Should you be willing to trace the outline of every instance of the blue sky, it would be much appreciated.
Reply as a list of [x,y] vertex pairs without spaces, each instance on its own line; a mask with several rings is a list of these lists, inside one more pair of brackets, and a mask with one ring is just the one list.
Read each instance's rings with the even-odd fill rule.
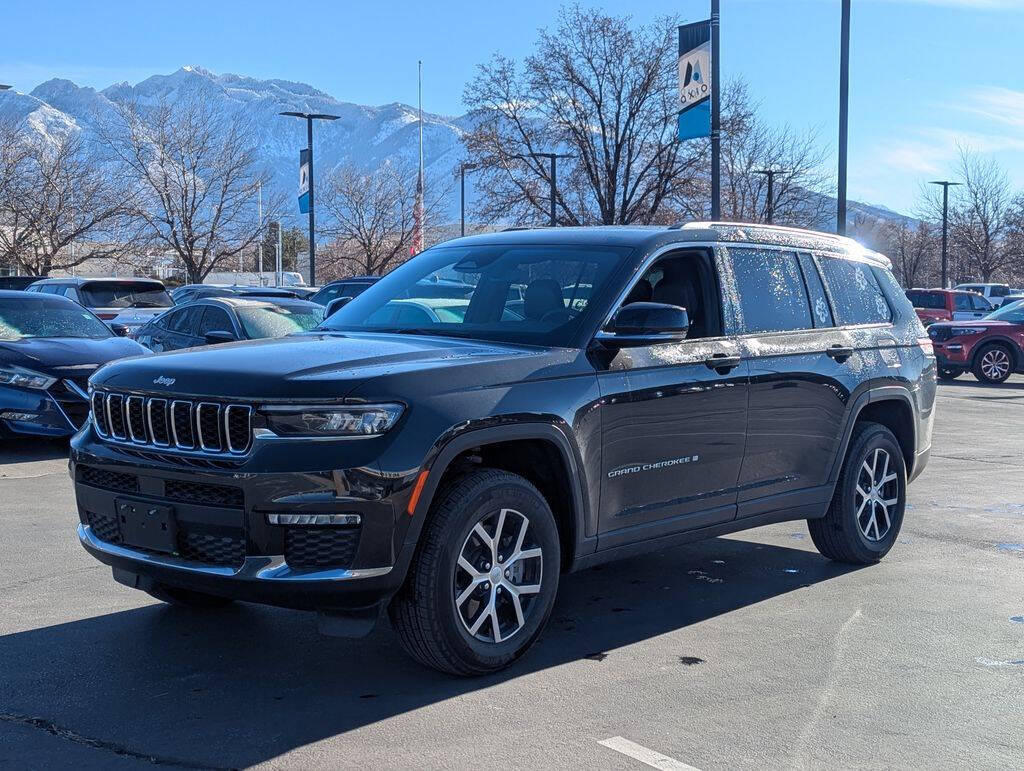
[[[210,70],[305,81],[343,100],[366,104],[416,101],[416,59],[424,59],[424,106],[435,113],[462,113],[461,91],[477,65],[496,51],[518,58],[531,51],[538,27],[553,25],[558,4],[549,0],[518,0],[509,4],[449,0],[279,3],[267,0],[154,3],[115,0],[93,3],[68,0],[6,0],[0,8],[0,81],[25,92],[53,76],[100,88],[122,80],[134,82],[156,73],[168,73],[190,63]],[[853,0],[851,70],[850,197],[906,211],[913,206],[921,181],[951,174],[958,141],[998,157],[1018,187],[1024,188],[1024,0]],[[839,0],[722,0],[722,74],[745,78],[770,122],[817,128],[824,143],[836,147]],[[707,17],[707,0],[598,1],[585,3],[647,23],[664,14],[679,13],[684,21]]]

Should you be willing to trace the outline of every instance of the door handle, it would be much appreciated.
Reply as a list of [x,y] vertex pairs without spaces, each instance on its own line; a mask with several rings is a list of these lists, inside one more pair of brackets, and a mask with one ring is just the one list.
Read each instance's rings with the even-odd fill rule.
[[850,346],[832,345],[824,352],[829,356],[838,362],[843,363],[853,355],[854,349]]
[[721,353],[717,353],[705,360],[705,365],[709,368],[723,375],[739,365],[742,358],[738,355],[734,355]]

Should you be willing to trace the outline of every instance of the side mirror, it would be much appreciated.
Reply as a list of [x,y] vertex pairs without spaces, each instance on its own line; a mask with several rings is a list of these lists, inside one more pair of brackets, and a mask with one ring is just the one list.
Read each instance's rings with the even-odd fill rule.
[[354,298],[350,297],[340,297],[332,300],[326,305],[325,318],[329,317],[349,303]]
[[207,344],[218,344],[232,342],[237,339],[235,333],[228,331],[216,330],[205,333],[204,337]]
[[117,336],[122,337],[130,337],[130,329],[128,326],[121,324],[112,324],[110,328],[113,333]]
[[603,343],[612,347],[638,347],[670,342],[678,342],[686,339],[690,323],[687,310],[681,307],[664,303],[636,302],[622,307],[616,312],[608,326],[598,334],[597,339]]

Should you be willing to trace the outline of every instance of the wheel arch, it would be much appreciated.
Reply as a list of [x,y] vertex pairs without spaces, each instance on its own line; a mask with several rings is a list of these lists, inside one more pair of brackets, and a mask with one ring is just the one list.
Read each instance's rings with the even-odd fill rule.
[[911,480],[916,459],[917,435],[917,423],[912,395],[907,389],[897,386],[884,386],[865,391],[858,396],[850,412],[840,448],[833,463],[829,479],[834,484],[838,479],[839,472],[846,457],[853,431],[858,422],[867,421],[877,422],[887,427],[896,437],[903,455],[907,471],[907,478]]
[[547,501],[555,517],[561,541],[563,570],[571,569],[586,531],[588,505],[578,457],[565,433],[555,424],[542,422],[527,422],[516,424],[473,429],[460,434],[443,445],[429,465],[427,477],[413,513],[418,523],[417,540],[442,485],[466,469],[475,466],[497,468],[519,474],[535,485]]
[[1017,344],[1010,338],[1000,335],[992,335],[980,341],[972,348],[969,368],[973,368],[976,364],[981,351],[990,344],[997,343],[1002,345],[1008,349],[1010,354],[1014,372],[1018,371],[1024,364],[1024,357]]

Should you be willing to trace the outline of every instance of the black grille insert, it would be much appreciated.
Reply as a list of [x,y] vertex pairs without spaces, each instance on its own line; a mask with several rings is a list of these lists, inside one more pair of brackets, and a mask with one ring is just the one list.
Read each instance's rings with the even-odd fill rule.
[[107,400],[107,410],[111,433],[115,438],[122,439],[127,439],[127,432],[124,414],[124,397],[119,394],[111,394]]
[[92,396],[92,411],[95,424],[100,434],[105,436],[109,434],[109,428],[105,408],[104,394],[100,392],[95,392]]
[[138,492],[138,479],[135,475],[107,470],[89,466],[78,466],[78,479],[81,483],[103,489],[124,492]]
[[87,520],[91,529],[96,537],[103,541],[116,544],[121,543],[121,536],[117,520],[114,516],[109,516],[92,512],[87,512]]
[[199,444],[203,450],[220,451],[222,447],[220,435],[220,415],[221,409],[218,404],[206,403],[200,403],[197,408],[197,419],[199,434]]
[[199,532],[192,530],[179,531],[178,540],[179,554],[183,559],[214,565],[238,567],[245,561],[245,539],[241,531],[231,535]]
[[166,480],[165,485],[165,497],[170,500],[205,505],[224,507],[239,508],[243,507],[244,501],[242,489],[230,486],[180,480]]
[[195,448],[196,444],[192,416],[192,406],[190,402],[174,401],[171,405],[171,418],[173,429],[173,435],[176,446],[183,448]]
[[291,568],[347,568],[353,561],[358,544],[360,532],[359,527],[349,528],[290,527],[286,530],[285,541],[285,560]]
[[164,399],[150,399],[147,405],[150,428],[153,443],[159,446],[168,446],[170,443],[170,436],[168,424],[168,402]]
[[148,443],[148,436],[146,428],[145,409],[145,401],[143,397],[139,396],[128,396],[125,402],[126,408],[128,429],[131,440],[140,443]]

